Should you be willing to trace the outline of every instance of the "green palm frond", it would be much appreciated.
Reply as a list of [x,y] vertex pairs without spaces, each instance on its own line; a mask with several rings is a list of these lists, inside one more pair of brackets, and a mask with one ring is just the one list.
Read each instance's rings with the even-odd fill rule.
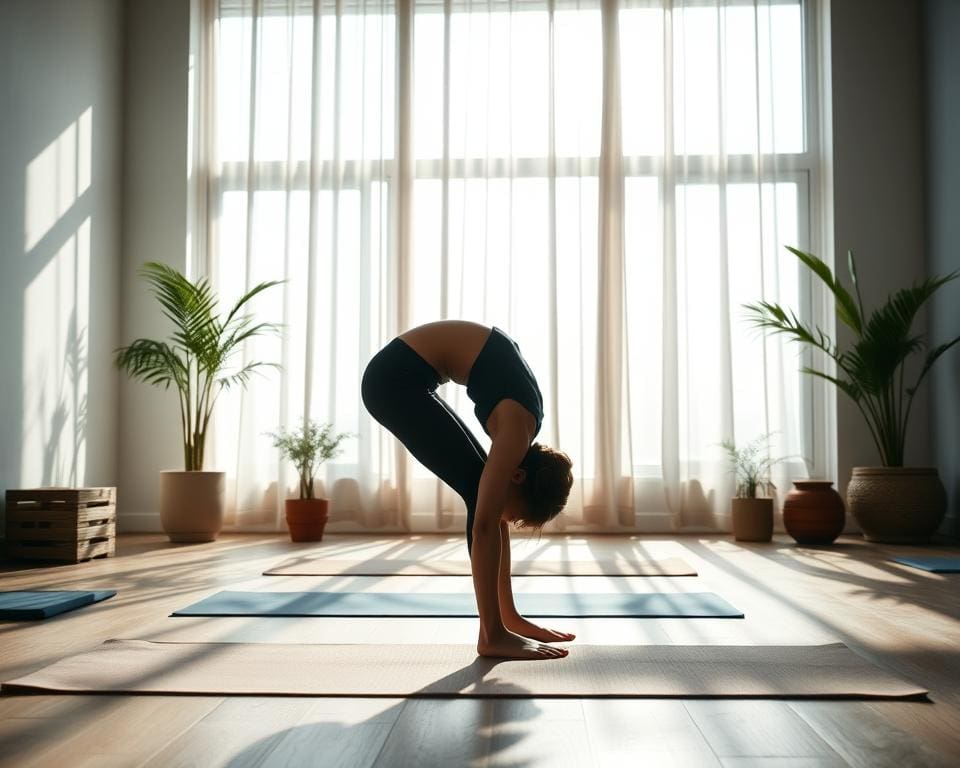
[[184,275],[168,265],[150,261],[140,269],[140,275],[147,280],[151,291],[164,309],[164,314],[174,325],[173,338],[184,348],[194,354],[202,350],[209,340],[216,304],[216,300],[208,281],[203,278],[192,284]]
[[[793,253],[816,274],[835,296],[837,317],[857,333],[861,332],[863,321],[860,310],[857,304],[846,290],[834,276],[828,265],[816,256],[786,245],[787,249]],[[852,253],[849,258],[852,264]]]
[[262,282],[239,298],[224,321],[217,315],[217,296],[206,277],[193,282],[174,268],[160,262],[148,262],[139,270],[160,305],[163,315],[174,325],[168,342],[140,339],[116,351],[116,364],[135,379],[166,388],[175,385],[179,393],[186,470],[202,469],[207,430],[218,393],[230,387],[246,386],[253,370],[275,364],[254,362],[229,375],[223,375],[232,357],[247,340],[259,335],[278,331],[278,326],[270,323],[253,324],[252,316],[239,314],[253,297],[281,281]]
[[221,390],[227,390],[235,386],[244,387],[249,383],[252,373],[259,372],[259,369],[266,368],[274,368],[279,369],[280,365],[270,362],[256,362],[245,365],[242,369],[229,375],[218,378],[216,383]]
[[908,393],[913,394],[939,357],[951,348],[960,342],[960,336],[957,337],[946,343],[940,345],[932,350],[929,351],[916,381],[913,387],[908,388]]
[[809,344],[819,349],[831,357],[836,359],[837,353],[836,347],[830,337],[819,328],[810,328],[803,324],[792,310],[786,310],[777,304],[764,301],[743,305],[748,313],[748,320],[757,328],[788,336],[793,341]]
[[225,326],[230,324],[239,314],[242,309],[257,295],[271,287],[282,284],[283,281],[267,281],[259,284],[239,298],[228,314],[224,322]]
[[829,375],[819,370],[808,367],[803,367],[801,372],[829,381],[846,394],[855,402],[859,402],[863,396],[862,391],[856,383],[852,381]]
[[811,328],[801,322],[793,311],[765,301],[744,305],[749,323],[762,330],[785,335],[793,340],[820,350],[836,363],[839,375],[833,376],[812,367],[802,368],[803,372],[829,381],[854,401],[865,418],[885,466],[902,466],[907,424],[914,396],[919,385],[937,359],[960,341],[960,337],[929,351],[913,387],[904,387],[905,367],[909,360],[926,346],[925,337],[912,333],[912,326],[925,304],[940,288],[960,276],[960,271],[941,277],[932,277],[894,293],[868,317],[864,311],[854,256],[848,251],[848,269],[857,300],[843,287],[827,265],[816,256],[787,246],[829,289],[835,300],[836,318],[854,331],[854,342],[843,352],[820,328]]
[[147,339],[137,339],[130,345],[116,351],[116,364],[134,378],[149,384],[168,388],[172,382],[179,387],[185,381],[188,372],[186,363],[174,349],[166,343]]

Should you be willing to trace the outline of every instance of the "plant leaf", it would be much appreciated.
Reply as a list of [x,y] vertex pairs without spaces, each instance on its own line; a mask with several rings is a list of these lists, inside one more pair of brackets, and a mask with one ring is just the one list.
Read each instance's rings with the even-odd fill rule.
[[828,265],[816,256],[789,246],[784,246],[810,268],[832,292],[836,300],[836,312],[839,319],[855,331],[859,336],[862,332],[863,322],[859,309],[851,296],[835,277]]

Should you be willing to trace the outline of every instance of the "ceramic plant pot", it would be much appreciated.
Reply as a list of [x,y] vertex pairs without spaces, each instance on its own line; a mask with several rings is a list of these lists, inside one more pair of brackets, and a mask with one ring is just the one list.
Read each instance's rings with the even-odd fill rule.
[[783,521],[787,531],[799,544],[831,544],[843,530],[845,519],[845,508],[843,500],[830,481],[799,480],[794,482],[794,487],[787,496],[783,505]]
[[285,499],[285,507],[286,519],[292,542],[298,542],[321,541],[328,518],[328,499]]
[[221,471],[160,471],[160,515],[162,528],[172,542],[183,543],[210,542],[216,539],[222,527],[224,510],[225,473]]
[[847,507],[858,523],[866,539],[870,541],[892,543],[926,543],[940,525],[946,512],[947,497],[936,468],[889,467],[854,467],[847,491]]
[[754,542],[768,542],[772,540],[773,524],[773,498],[733,498],[732,503],[732,513],[734,537],[737,541]]

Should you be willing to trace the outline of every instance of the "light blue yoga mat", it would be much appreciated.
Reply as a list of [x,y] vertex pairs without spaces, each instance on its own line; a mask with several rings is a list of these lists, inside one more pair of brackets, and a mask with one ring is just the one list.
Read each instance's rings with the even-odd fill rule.
[[[315,616],[338,617],[473,617],[478,616],[474,593],[303,592],[244,592],[222,591],[176,612],[172,616],[281,616],[292,617]],[[710,593],[518,593],[514,596],[519,612],[529,617],[743,618],[743,614],[718,595]]]
[[960,556],[913,556],[909,557],[899,557],[893,558],[894,561],[911,567],[935,573],[960,573]]
[[100,590],[96,591],[16,591],[0,592],[0,620],[42,619],[73,610],[80,607],[104,600],[117,594],[114,590]]

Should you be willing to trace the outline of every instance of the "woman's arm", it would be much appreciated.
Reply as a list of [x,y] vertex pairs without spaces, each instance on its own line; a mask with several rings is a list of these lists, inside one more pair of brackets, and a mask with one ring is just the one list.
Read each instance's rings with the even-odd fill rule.
[[523,617],[516,608],[513,597],[511,579],[511,560],[509,530],[509,524],[505,521],[501,521],[501,551],[498,592],[501,615],[502,620],[506,629],[527,638],[543,642],[568,642],[574,640],[576,635],[572,633],[546,628],[534,624]]
[[[527,658],[536,659],[559,658],[568,654],[566,650],[552,647],[514,633],[504,625],[499,596],[499,587],[503,558],[509,575],[509,540],[504,552],[502,537],[501,515],[508,499],[511,477],[527,450],[528,438],[525,432],[502,428],[497,432],[482,473],[474,522],[471,566],[480,622],[478,651],[481,655],[504,658]],[[512,594],[509,599],[512,607]]]
[[511,578],[511,551],[510,546],[509,523],[501,519],[500,526],[501,551],[498,584],[498,593],[501,617],[505,624],[509,626],[511,620],[519,617],[513,598]]
[[520,434],[512,435],[509,430],[501,428],[493,442],[482,473],[479,487],[477,507],[474,520],[471,565],[480,621],[481,642],[492,639],[506,631],[502,621],[498,590],[498,584],[502,558],[506,557],[509,570],[509,549],[504,556],[501,537],[501,515],[508,498],[511,476],[525,454],[526,446]]

